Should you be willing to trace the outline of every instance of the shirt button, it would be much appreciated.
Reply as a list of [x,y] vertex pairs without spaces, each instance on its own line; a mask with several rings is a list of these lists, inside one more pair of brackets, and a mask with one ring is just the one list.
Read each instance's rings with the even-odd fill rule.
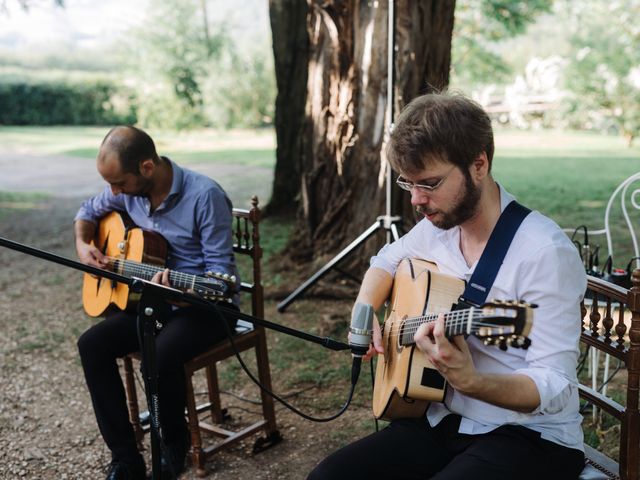
[[159,226],[158,223],[154,223],[154,227],[158,228],[157,227]]

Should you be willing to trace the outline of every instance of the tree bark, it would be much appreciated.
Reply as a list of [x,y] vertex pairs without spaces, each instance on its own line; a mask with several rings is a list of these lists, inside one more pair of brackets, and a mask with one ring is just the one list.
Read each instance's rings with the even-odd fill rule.
[[309,42],[306,27],[308,7],[305,0],[270,0],[269,5],[277,86],[277,95],[275,109],[275,127],[277,140],[276,159],[272,198],[265,210],[269,214],[296,214],[300,188],[300,170],[301,136],[306,100],[308,57]]
[[[299,221],[289,253],[308,260],[315,257],[320,263],[338,252],[376,221],[376,217],[384,213],[386,161],[380,155],[389,121],[385,117],[387,98],[387,2],[356,0],[309,0],[308,22],[309,52],[307,92],[301,151],[301,199]],[[396,115],[414,96],[436,89],[441,89],[448,84],[455,0],[398,0],[396,4],[396,55],[394,95]],[[359,275],[370,257],[385,241],[382,235],[373,238],[345,261],[345,265]],[[410,226],[415,221],[406,197],[393,198],[394,213],[401,214]]]

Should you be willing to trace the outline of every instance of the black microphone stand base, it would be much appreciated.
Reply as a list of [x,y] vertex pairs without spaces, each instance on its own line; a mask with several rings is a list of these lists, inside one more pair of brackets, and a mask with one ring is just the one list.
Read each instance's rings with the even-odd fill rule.
[[366,241],[370,237],[381,229],[387,232],[387,235],[392,237],[394,241],[399,239],[399,234],[398,225],[402,220],[400,216],[383,215],[378,217],[375,222],[346,247],[334,257],[319,270],[297,288],[287,297],[277,305],[278,312],[282,313],[296,298],[302,294],[322,278],[340,262]]

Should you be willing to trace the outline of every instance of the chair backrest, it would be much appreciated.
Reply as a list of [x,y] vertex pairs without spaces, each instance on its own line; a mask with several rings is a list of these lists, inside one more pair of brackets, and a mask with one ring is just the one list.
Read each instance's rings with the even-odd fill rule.
[[592,293],[590,301],[582,303],[583,323],[581,338],[582,343],[621,360],[626,367],[627,380],[626,385],[625,406],[585,385],[580,385],[580,396],[609,414],[620,422],[620,451],[618,461],[622,478],[637,479],[639,474],[640,448],[640,414],[639,409],[640,363],[640,268],[632,273],[632,288],[628,290],[595,277],[589,275],[587,288]]
[[[625,180],[615,189],[610,198],[605,209],[604,228],[604,233],[606,237],[608,252],[613,258],[613,246],[611,228],[610,222],[611,218],[611,211],[617,196],[619,195],[619,200],[622,213],[632,241],[634,257],[640,256],[639,248],[634,225],[629,215],[628,205],[640,211],[640,198],[636,199],[640,192],[640,188],[635,188],[629,191],[631,186],[640,179],[640,172],[632,175]],[[640,263],[636,263],[637,267],[640,267]]]
[[247,255],[251,260],[251,279],[242,278],[241,290],[251,294],[251,315],[264,319],[264,293],[262,283],[262,274],[261,267],[262,249],[260,245],[260,240],[259,223],[261,219],[261,211],[258,205],[259,201],[257,196],[253,196],[251,200],[252,209],[248,209],[233,208],[233,230],[234,242],[233,249],[236,254]]
[[[631,242],[633,257],[640,257],[640,251],[637,236],[637,229],[631,216],[629,211],[636,210],[640,210],[640,185],[636,184],[640,179],[640,171],[630,176],[620,183],[610,196],[605,209],[603,229],[588,229],[586,233],[590,237],[604,235],[606,240],[607,254],[611,256],[617,266],[624,267],[630,258],[619,258],[614,255],[614,238],[617,231],[623,234],[624,242],[629,238]],[[617,202],[619,202],[620,211],[622,215],[628,233],[628,237],[624,234],[625,228],[613,228],[612,221],[613,213],[618,213]],[[586,266],[589,270],[587,255],[589,250],[586,245],[581,245],[587,249],[587,253],[580,251]],[[568,228],[562,228],[567,234],[575,234],[578,230],[585,227],[578,227],[578,229]],[[640,260],[636,260],[636,267],[640,267]],[[620,245],[620,239],[616,243]]]

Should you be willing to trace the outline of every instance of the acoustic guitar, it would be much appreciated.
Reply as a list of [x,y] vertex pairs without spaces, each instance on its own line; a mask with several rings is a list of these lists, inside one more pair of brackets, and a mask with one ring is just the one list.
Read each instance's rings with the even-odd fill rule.
[[463,280],[441,273],[433,263],[416,259],[404,259],[397,270],[382,332],[384,355],[378,356],[373,397],[373,413],[376,418],[390,421],[397,418],[415,418],[424,416],[430,402],[440,402],[444,400],[446,385],[445,379],[416,347],[413,338],[419,326],[436,320],[439,313],[445,311],[445,333],[448,338],[458,335],[472,335],[484,339],[484,344],[494,344],[505,350],[508,346],[527,349],[530,343],[528,336],[532,322],[532,305],[515,302],[488,302],[481,307],[456,310],[451,311],[466,286]]
[[[119,212],[111,212],[100,220],[93,243],[109,260],[108,269],[127,277],[149,280],[158,272],[164,270],[164,264],[168,249],[168,244],[160,234],[137,227],[127,214]],[[134,311],[140,294],[131,293],[127,285],[104,278],[84,274],[82,297],[85,312],[92,317],[100,317],[112,309]],[[230,275],[210,272],[203,276],[170,271],[169,277],[171,285],[182,290],[190,290],[208,300],[229,300],[236,278]]]

